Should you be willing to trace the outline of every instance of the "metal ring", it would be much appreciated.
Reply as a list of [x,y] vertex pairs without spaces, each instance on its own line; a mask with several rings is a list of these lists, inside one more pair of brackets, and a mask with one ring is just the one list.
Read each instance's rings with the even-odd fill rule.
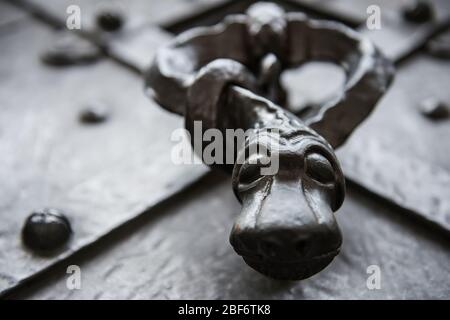
[[[355,31],[337,22],[310,19],[301,13],[284,13],[284,21],[280,17],[281,9],[277,9],[274,15],[255,21],[257,15],[267,16],[267,12],[273,11],[273,4],[259,3],[250,7],[247,15],[230,15],[223,22],[211,27],[199,27],[180,34],[167,46],[158,52],[152,66],[146,74],[146,88],[152,89],[154,99],[169,111],[185,115],[187,106],[189,89],[194,83],[201,69],[213,61],[219,59],[233,60],[251,70],[256,68],[262,56],[267,53],[273,53],[278,58],[283,69],[294,68],[310,61],[331,61],[341,66],[345,70],[346,78],[343,90],[337,98],[322,105],[303,119],[306,124],[320,133],[335,148],[342,144],[357,125],[369,115],[376,103],[390,85],[394,71],[392,64],[378,51],[370,41]],[[268,46],[271,40],[273,52],[261,52],[261,48],[272,50]]]

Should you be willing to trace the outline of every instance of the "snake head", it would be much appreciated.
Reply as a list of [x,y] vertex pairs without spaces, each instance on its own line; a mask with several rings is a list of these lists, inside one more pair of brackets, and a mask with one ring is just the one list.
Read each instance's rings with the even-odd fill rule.
[[[247,264],[261,273],[276,279],[299,280],[307,278],[325,268],[339,252],[342,241],[342,236],[333,213],[341,206],[344,198],[345,186],[343,174],[331,146],[315,132],[309,129],[299,132],[295,135],[279,139],[275,146],[278,165],[278,169],[274,174],[268,175],[262,174],[263,163],[268,163],[261,154],[253,154],[246,156],[242,164],[236,164],[233,173],[233,185],[235,193],[242,203],[242,210],[231,231],[230,241],[236,252],[241,255]],[[249,138],[243,151],[253,149],[252,144],[264,144],[264,148],[270,148],[273,159],[274,144],[257,134],[253,139]]]
[[[233,173],[234,191],[244,206],[233,227],[230,237],[231,244],[250,266],[264,274],[279,279],[304,279],[324,269],[339,251],[342,241],[342,237],[333,213],[341,206],[344,196],[344,179],[333,149],[341,146],[360,123],[367,118],[392,81],[394,70],[392,65],[365,36],[337,22],[315,20],[298,13],[284,13],[282,9],[272,4],[265,3],[251,6],[245,15],[232,15],[216,26],[195,28],[180,35],[165,47],[159,50],[145,78],[147,87],[156,101],[167,110],[184,116],[186,127],[192,135],[195,121],[201,121],[204,129],[228,129],[259,130],[264,127],[282,127],[286,129],[271,154],[277,154],[278,164],[277,170],[271,174],[262,174],[264,154],[250,154],[242,157],[245,161],[230,165],[221,163],[217,166]],[[333,62],[343,67],[346,77],[342,92],[336,98],[300,114],[301,120],[273,103],[284,105],[284,95],[278,79],[284,69],[298,67],[311,60]],[[256,139],[247,139],[247,147],[257,143]],[[304,123],[291,125],[298,120]]]

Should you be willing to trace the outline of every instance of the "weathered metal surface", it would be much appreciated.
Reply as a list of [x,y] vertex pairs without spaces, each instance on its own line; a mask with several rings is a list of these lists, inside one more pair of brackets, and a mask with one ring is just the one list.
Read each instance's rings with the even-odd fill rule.
[[[379,107],[354,134],[348,143],[338,153],[338,157],[342,163],[345,176],[369,190],[384,197],[445,229],[450,231],[449,220],[450,206],[448,197],[450,193],[448,156],[450,152],[449,145],[441,142],[449,138],[449,121],[445,119],[434,121],[422,115],[422,105],[429,98],[447,104],[450,99],[446,88],[449,81],[449,60],[434,57],[425,52],[401,65],[391,91],[381,101]],[[301,79],[303,70],[299,70],[292,76],[290,87],[302,93],[308,92],[307,88],[314,89],[312,85],[308,86],[308,82],[319,83],[326,87],[333,86],[333,78],[324,79],[325,71]],[[335,76],[335,81],[340,79]]]
[[[367,130],[365,125],[357,131],[347,147],[338,153],[347,177],[369,189],[416,213],[450,231],[450,205],[448,201],[449,190],[448,151],[447,145],[436,145],[440,138],[448,135],[448,126],[444,123],[432,123],[421,116],[418,109],[422,101],[430,97],[435,97],[443,102],[450,101],[444,84],[450,80],[444,75],[449,73],[448,62],[422,58],[414,62],[410,62],[407,67],[401,69],[401,74],[394,84],[394,89],[382,101],[380,108],[367,122]],[[366,6],[374,4],[381,7],[382,22],[380,30],[367,30],[365,22],[359,30],[375,42],[386,55],[397,61],[402,59],[425,44],[433,33],[448,24],[450,13],[450,1],[431,1],[435,12],[434,19],[429,23],[414,24],[405,22],[402,16],[403,3],[394,1],[369,1],[353,1],[340,0],[318,2],[327,6],[328,10],[342,9],[347,12],[359,12],[359,20],[364,21],[367,17]]]
[[[386,16],[395,17],[404,20],[403,15],[404,10],[419,0],[401,0],[397,1],[387,0],[293,0],[296,2],[310,8],[332,15],[354,21],[359,24],[364,23],[369,15],[368,10],[368,6],[378,6],[381,10],[381,14]],[[439,15],[441,14],[439,11],[445,8],[449,8],[446,0],[425,0],[425,2],[430,3],[435,12]]]
[[[336,217],[345,236],[341,252],[331,265],[312,278],[299,282],[282,282],[263,277],[246,266],[227,243],[231,225],[241,208],[229,186],[231,181],[222,175],[214,174],[203,180],[188,191],[148,214],[86,251],[67,261],[62,265],[17,293],[11,298],[52,299],[432,299],[447,299],[450,295],[450,256],[448,252],[450,241],[439,233],[413,221],[366,193],[362,193],[350,186],[347,191],[346,201]],[[68,290],[66,286],[67,277],[66,268],[73,263],[81,267],[81,290]],[[369,290],[366,284],[368,277],[367,268],[371,265],[379,265],[381,274],[381,289]]]
[[[254,3],[258,2],[258,0],[238,0],[240,1],[230,0],[213,7],[206,14],[202,13],[196,14],[184,19],[181,19],[170,24],[163,24],[164,28],[172,33],[177,34],[192,28],[200,26],[210,26],[221,22],[225,16],[232,14],[243,13]],[[308,5],[305,5],[297,1],[287,0],[272,0],[271,2],[283,8],[287,12],[302,12],[313,18],[320,18],[338,21],[350,27],[357,27],[361,22],[339,16],[334,13],[323,10],[317,10]]]
[[[412,52],[422,47],[430,37],[437,31],[450,24],[450,2],[445,0],[441,1],[429,1],[433,4],[434,16],[429,22],[419,23],[413,23],[406,21],[402,16],[403,14],[401,8],[394,8],[390,10],[381,7],[381,29],[377,30],[369,30],[365,23],[361,26],[360,30],[368,37],[390,58],[395,61],[401,60],[407,56]],[[390,1],[397,6],[402,1]]]
[[345,173],[352,180],[410,210],[419,213],[429,220],[450,231],[450,164],[449,160],[450,144],[445,142],[450,138],[450,120],[435,121],[423,116],[420,109],[422,101],[431,97],[443,101],[450,101],[450,94],[447,88],[450,78],[450,61],[436,59],[424,54],[420,54],[406,63],[398,72],[391,90],[382,100],[374,113],[355,133],[338,153]]
[[[299,13],[287,13],[277,5],[261,2],[250,6],[245,15],[228,16],[224,22],[208,28],[193,29],[181,34],[167,46],[160,49],[146,77],[146,83],[152,91],[155,100],[168,110],[185,116],[185,124],[190,133],[192,146],[202,159],[207,145],[201,140],[207,129],[219,129],[225,138],[227,129],[252,130],[253,136],[246,137],[243,145],[234,146],[234,140],[225,142],[220,163],[205,163],[233,172],[233,184],[236,195],[243,203],[241,214],[235,223],[230,240],[237,253],[254,269],[273,278],[299,280],[309,277],[326,267],[338,253],[342,241],[340,231],[332,213],[343,203],[345,190],[343,175],[333,150],[342,144],[358,124],[366,118],[390,84],[393,73],[392,65],[381,55],[371,43],[344,25],[310,19]],[[314,114],[305,116],[305,124],[301,119],[274,103],[282,103],[286,94],[280,86],[279,76],[283,69],[297,67],[310,60],[328,60],[344,66],[347,77],[339,98],[324,104]],[[263,166],[252,163],[252,158],[264,156],[250,151],[256,145],[263,146],[271,154],[276,154],[278,165],[271,174],[260,173]],[[226,163],[224,157],[232,152],[234,156],[232,163]],[[196,121],[202,124],[201,137],[195,128]],[[199,151],[196,147],[198,143],[204,145]]]
[[78,35],[73,32],[62,31],[55,35],[55,38],[48,48],[41,54],[41,60],[45,63],[52,66],[70,66],[94,63],[103,56],[101,51],[98,46],[85,39],[81,39]]
[[24,11],[19,9],[3,0],[1,0],[0,3],[0,28],[1,28],[10,23],[13,22],[23,19],[27,17],[27,13]]
[[[2,52],[0,95],[1,114],[0,119],[0,175],[3,179],[0,185],[0,291],[6,291],[104,235],[187,185],[205,172],[206,166],[175,166],[170,159],[171,143],[169,139],[173,130],[181,126],[181,120],[161,110],[144,96],[141,78],[107,60],[102,60],[84,67],[77,66],[65,68],[49,66],[40,62],[40,54],[50,47],[54,38],[51,30],[31,20],[14,24],[14,32],[1,32],[0,45]],[[74,233],[66,248],[51,257],[39,256],[25,249],[21,241],[21,230],[26,217],[33,211],[45,207],[53,207],[63,211],[71,222]],[[102,124],[88,125],[79,122],[79,112],[94,101],[102,101],[111,109],[111,116]]]
[[426,50],[428,54],[432,55],[434,57],[444,59],[450,59],[450,29],[448,29],[444,32],[435,37],[429,41],[428,42],[426,46]]
[[[145,70],[151,62],[152,53],[161,42],[169,39],[170,35],[156,25],[161,24],[166,24],[170,25],[171,21],[176,20],[198,11],[220,3],[220,0],[206,1],[171,0],[167,1],[151,1],[139,0],[129,1],[125,4],[118,1],[95,1],[81,0],[73,1],[69,0],[65,1],[19,0],[19,4],[26,10],[33,12],[38,11],[41,18],[46,18],[60,26],[64,27],[69,16],[65,9],[72,5],[79,5],[81,16],[81,27],[78,31],[84,34],[100,46],[113,57],[139,72]],[[123,20],[121,28],[113,32],[104,31],[98,21],[98,15],[118,12]]]
[[98,16],[103,13],[112,12],[114,13],[119,12],[123,19],[123,26],[116,35],[110,33],[110,36],[121,36],[120,33],[135,30],[149,24],[157,25],[180,19],[201,10],[206,10],[208,7],[219,4],[222,0],[168,0],[164,1],[154,0],[130,0],[125,2],[116,0],[100,0],[96,1],[88,0],[17,0],[20,4],[42,10],[48,15],[65,25],[67,19],[72,11],[67,12],[68,6],[78,6],[81,11],[81,16],[82,30],[89,32],[98,31]]
[[[354,174],[360,169],[352,168],[354,161],[341,159],[349,172],[348,177],[366,188],[391,200],[399,205],[403,205],[414,213],[422,216],[426,219],[441,226],[445,229],[449,228],[447,204],[448,193],[448,179],[446,170],[441,174],[440,165],[436,168],[433,162],[427,163],[422,156],[416,158],[416,154],[412,151],[412,157],[407,167],[416,172],[415,176],[419,179],[429,179],[430,183],[437,181],[436,188],[431,188],[426,185],[417,183],[413,181],[403,184],[394,181],[394,177],[398,178],[399,169],[403,168],[404,154],[396,151],[396,146],[390,146],[387,150],[383,148],[383,154],[389,155],[383,162],[388,162],[387,158],[394,159],[389,163],[396,163],[395,167],[389,169],[381,167],[372,167],[375,163],[366,164],[376,172],[383,172],[388,180],[389,187],[381,186],[376,175],[367,174],[363,179],[359,174]],[[367,4],[348,2],[332,1],[336,5],[340,5],[347,10],[351,7],[359,8],[359,18],[354,15],[353,20],[360,20],[363,24],[359,30],[378,44],[383,52],[395,59],[401,59],[423,45],[430,35],[447,23],[450,2],[442,1],[434,3],[437,13],[437,18],[433,23],[414,25],[405,23],[401,18],[401,7],[397,7],[396,11],[392,12],[388,11],[385,3],[377,3],[382,7],[382,30],[368,30],[363,22],[367,15],[363,9],[367,8]],[[309,79],[300,83],[294,76],[289,86],[307,96],[310,90],[314,90],[312,82],[324,83],[324,86],[333,86],[332,79],[317,78],[317,80]],[[432,124],[425,129],[428,141],[423,144],[434,150],[444,150],[441,148],[436,148],[429,142],[434,142],[440,134],[436,129],[445,127],[444,122],[436,125]],[[415,101],[411,99],[409,103],[415,106],[430,95],[438,96],[447,91],[443,88],[429,94],[425,93]],[[144,61],[138,65],[141,70],[146,64],[146,60],[140,49],[133,51],[135,61]],[[353,151],[353,154],[365,154],[368,147],[362,138],[358,144],[359,149]],[[386,97],[383,104],[386,110],[396,106],[396,102]],[[430,69],[428,83],[435,85],[435,75]],[[410,89],[415,93],[421,86],[421,82],[417,82],[417,87]],[[339,16],[339,11],[332,10],[327,13]],[[419,135],[420,129],[410,133],[415,137]],[[395,6],[399,6],[397,2],[387,1]],[[439,67],[439,61],[435,61],[437,71]],[[405,138],[400,141],[417,141]],[[440,97],[444,102],[449,100],[445,97]],[[404,196],[411,191],[416,190],[409,196]],[[378,151],[374,147],[373,151],[376,156]],[[417,142],[413,148],[419,148]],[[441,162],[447,162],[445,156]],[[386,111],[386,118],[391,118]],[[147,34],[160,32],[156,30]],[[438,80],[436,83],[446,84]],[[383,16],[384,12],[387,14],[387,18]],[[142,32],[142,38],[147,33]],[[422,170],[414,169],[416,166]],[[409,149],[404,151],[409,154]],[[119,48],[127,48],[125,45]],[[406,123],[409,120],[401,120]],[[342,17],[351,20],[349,17]],[[324,75],[319,73],[319,77]],[[356,149],[356,144],[352,148]],[[435,174],[429,175],[430,172]]]
[[[251,0],[246,0],[242,1],[230,1],[223,4],[221,2],[216,6],[212,6],[211,12],[207,14],[197,14],[193,17],[188,17],[172,23],[162,23],[163,29],[152,26],[147,26],[129,33],[125,36],[120,36],[115,38],[109,42],[109,51],[112,56],[125,63],[130,65],[138,71],[143,72],[149,67],[150,63],[149,57],[146,52],[150,49],[155,49],[155,40],[161,37],[168,39],[172,37],[172,33],[176,34],[191,28],[202,26],[210,26],[221,22],[226,15],[233,14],[244,13],[250,5],[257,1]],[[288,12],[297,12],[302,8],[293,2],[285,1],[276,1],[274,2]],[[307,13],[309,17],[321,17],[317,12],[313,12],[306,10],[301,11]],[[346,23],[351,24],[351,22],[343,21]]]
[[153,58],[153,54],[157,49],[161,43],[167,43],[172,39],[172,35],[160,28],[152,26],[147,26],[130,33],[123,37],[118,38],[109,43],[108,50],[109,54],[118,60],[130,66],[138,72],[143,73],[150,65]]
[[[215,183],[207,184],[198,199],[174,199],[181,202],[175,206],[181,208],[194,201],[197,205],[189,205],[178,214],[175,210],[164,211],[167,215],[147,224],[141,230],[135,223],[135,229],[127,229],[111,242],[116,246],[104,242],[102,246],[106,251],[91,250],[83,261],[83,276],[86,277],[81,291],[68,291],[65,285],[65,266],[59,281],[52,282],[42,290],[30,296],[39,298],[48,297],[58,298],[67,297],[90,298],[157,297],[161,298],[190,297],[215,297],[234,298],[238,297],[293,298],[315,297],[320,298],[431,298],[445,298],[449,296],[448,271],[448,242],[417,225],[383,204],[376,203],[367,195],[356,195],[356,205],[353,201],[355,191],[351,188],[342,212],[338,216],[343,232],[352,238],[345,237],[342,254],[333,264],[318,276],[306,281],[307,285],[297,285],[291,290],[283,285],[260,277],[250,270],[242,273],[245,266],[232,252],[226,242],[229,230],[223,226],[230,225],[239,209],[239,205],[229,206],[233,198],[227,181],[221,185],[221,189],[213,195]],[[438,187],[446,185],[448,171],[441,166],[445,161],[445,154],[449,152],[441,145],[433,150],[434,154],[439,154],[439,165],[427,165],[425,152],[418,152],[418,158],[414,156],[410,167],[421,170],[426,177],[431,171],[431,176],[437,178],[427,182],[427,186],[437,186],[431,190],[440,196],[447,196],[448,192],[439,193]],[[380,257],[382,270],[388,270],[387,274],[383,273],[382,290],[367,290],[365,286],[366,275],[365,270],[367,264],[372,263]],[[153,36],[146,36],[140,28],[127,34],[125,32],[114,35],[129,45],[128,39],[135,34],[141,33],[136,42],[136,48],[141,48],[139,37],[147,38],[150,44]],[[439,122],[432,129],[425,142],[431,147],[435,146],[442,128],[446,126],[446,122]],[[417,84],[411,92],[404,92],[405,96],[421,87],[424,83],[429,87],[433,83],[445,84],[441,81],[449,81],[439,76],[436,82],[433,74],[427,73],[428,82],[416,77]],[[141,54],[142,64],[136,63],[141,69],[146,65],[150,55],[141,51],[156,48],[157,44],[130,52],[132,56],[137,57]],[[392,161],[399,164],[405,159],[410,149],[401,147],[402,152],[387,152],[387,158],[396,158]],[[5,198],[13,198],[18,182],[12,179],[13,188],[5,184],[1,188]],[[41,205],[48,205],[48,201],[43,201],[35,206],[24,205],[23,218]],[[416,195],[419,202],[424,197],[429,199],[429,188],[424,187]],[[218,229],[217,237],[206,237],[205,229],[215,230],[211,225]],[[16,233],[7,231],[10,238],[3,238],[3,243],[8,241],[16,243]],[[348,4],[344,11],[359,6],[360,1],[343,2]],[[338,12],[321,7],[317,12],[327,12],[331,15],[339,16]],[[211,216],[211,211],[222,213],[232,212],[224,222],[222,214]],[[9,18],[22,16],[23,12],[13,9],[14,15],[3,15]],[[11,260],[10,268],[14,269],[16,261],[21,267],[25,264],[20,260]],[[395,199],[395,190],[388,193],[381,190],[387,198]],[[2,278],[2,283],[16,283],[19,279]],[[30,187],[17,196],[23,201],[25,195],[30,193]],[[348,273],[349,261],[352,277],[340,277],[338,271],[342,274]],[[359,20],[348,16],[346,19],[361,23],[365,18],[364,13]],[[304,90],[308,91],[314,80],[304,82]],[[429,203],[428,209],[442,201],[433,199]],[[200,245],[200,249],[192,255],[192,244]],[[27,252],[23,257],[35,264],[35,260]],[[179,237],[169,239],[166,234],[174,231]],[[349,245],[354,255],[349,259],[347,254]],[[77,121],[78,110],[74,110],[72,120]],[[43,187],[40,180],[36,185],[36,191]],[[4,207],[1,214],[14,212]],[[10,253],[2,250],[2,257],[9,257]],[[22,253],[23,248],[18,245],[13,248]],[[193,267],[184,272],[183,267],[188,264]],[[92,83],[100,83],[105,80],[100,77]],[[383,175],[389,178],[390,171],[382,171]],[[422,148],[425,144],[417,143],[413,147]],[[94,84],[86,91],[94,93]],[[22,221],[18,221],[15,229],[20,229]],[[132,236],[128,239],[129,234],[137,230],[138,234]],[[187,25],[188,20],[181,19],[180,23]],[[367,150],[365,144],[360,144],[361,150]],[[212,22],[218,22],[222,17],[215,17]],[[191,23],[202,24],[198,18]],[[70,259],[66,264],[79,263]],[[8,83],[8,77],[4,77],[2,83]],[[377,175],[373,175],[373,183],[376,184]],[[169,274],[167,280],[159,274]],[[390,45],[396,45],[398,41],[390,41]],[[347,207],[353,209],[348,213],[344,211]],[[45,277],[40,285],[47,285]],[[98,283],[99,274],[105,275]],[[125,252],[132,252],[131,257],[126,256]],[[132,92],[135,88],[130,87],[126,92]],[[330,4],[341,2],[340,0],[333,0]],[[31,172],[27,165],[23,171]],[[19,88],[23,86],[22,82],[14,87]],[[151,237],[150,233],[156,233],[155,239]],[[244,285],[238,285],[239,280],[243,280]],[[206,241],[199,241],[198,234]],[[0,7],[0,13],[8,12]],[[438,92],[446,93],[446,87]],[[405,174],[399,178],[414,176]],[[347,213],[349,219],[342,222]],[[163,256],[166,249],[171,253]],[[206,256],[199,255],[203,249]],[[14,63],[17,68],[23,63]],[[8,91],[8,100],[13,98]],[[22,133],[29,137],[37,131],[30,134]],[[133,78],[125,73],[125,78]],[[30,103],[30,98],[22,104]],[[148,265],[148,261],[158,261]],[[65,77],[57,80],[59,84]],[[415,46],[406,46],[407,50]],[[127,198],[133,192],[126,193]],[[214,259],[218,256],[226,259]],[[12,59],[1,59],[8,62]],[[378,122],[383,129],[382,121]],[[429,121],[418,112],[423,119]],[[23,153],[25,158],[30,155]],[[417,131],[408,133],[414,135]],[[37,267],[34,271],[43,269]],[[148,278],[141,275],[148,274]],[[117,73],[122,75],[123,70]],[[27,276],[34,273],[30,271]],[[93,128],[87,130],[99,130]],[[18,176],[18,180],[24,180]]]
[[[445,25],[449,23],[450,13],[450,3],[446,0],[431,0],[427,1],[430,5],[434,13],[433,17],[429,22],[421,23],[412,23],[404,18],[404,12],[406,7],[415,1],[368,0],[367,0],[294,0],[299,3],[308,8],[312,8],[320,12],[345,20],[352,21],[356,24],[360,25],[359,30],[371,39],[390,59],[397,60],[402,59],[410,53],[423,45],[428,37]],[[374,14],[373,6],[377,6],[380,10],[378,11],[381,18],[381,28],[369,30],[366,24],[367,19]]]
[[[209,1],[190,1],[186,0],[164,1],[148,1],[138,0],[132,1],[130,6],[125,6],[119,2],[103,1],[96,2],[83,0],[73,1],[57,1],[25,0],[20,0],[24,7],[36,11],[36,6],[43,16],[52,17],[51,21],[57,21],[58,25],[64,26],[68,15],[65,10],[67,6],[75,4],[80,6],[82,15],[82,27],[80,31],[92,36],[94,40],[108,51],[110,55],[122,62],[129,65],[137,71],[142,72],[149,66],[150,62],[147,52],[156,48],[155,39],[161,38],[168,38],[169,34],[156,26],[158,25],[171,32],[177,33],[196,26],[212,25],[221,21],[227,14],[244,12],[255,0],[234,1],[223,1],[219,0]],[[96,14],[109,8],[114,12],[120,12],[125,22],[123,27],[117,32],[98,32],[98,26],[96,26]],[[299,11],[300,7],[294,2],[280,0],[275,2],[288,11]],[[304,12],[313,17],[319,17],[318,13],[304,8]],[[211,13],[205,14],[198,13],[210,9]],[[348,24],[352,24],[352,21],[343,21]]]
[[[360,31],[364,33],[376,43],[388,57],[397,60],[406,56],[412,51],[422,46],[428,37],[448,22],[450,11],[450,2],[443,0],[435,0],[431,2],[436,13],[434,18],[430,23],[414,24],[405,22],[402,16],[403,8],[407,2],[380,0],[376,1],[328,0],[317,1],[298,0],[291,3],[279,1],[287,10],[300,10],[294,6],[296,1],[309,14],[314,16],[321,13],[322,17],[330,19],[335,18],[354,25],[361,24]],[[139,17],[138,22],[128,23],[127,27],[115,34],[106,34],[101,42],[111,48],[113,56],[129,64],[134,68],[141,71],[149,64],[148,57],[144,52],[155,44],[152,40],[160,31],[152,27],[136,28],[143,23]],[[165,6],[172,1],[152,2],[137,0],[129,7],[121,9],[126,17],[130,17],[133,22],[146,10],[153,13],[145,16],[145,24],[162,24],[170,29],[176,31],[181,29],[175,24],[170,24],[171,19],[164,21],[166,15],[171,15],[184,10],[184,17],[202,8],[213,7],[224,2],[222,1],[207,4],[201,2],[188,9],[184,4],[189,1],[181,0],[171,4],[176,10],[165,10]],[[24,2],[29,1],[33,4],[38,5],[47,13],[54,16],[64,25],[67,14],[64,9],[71,4],[78,4],[83,10],[83,20],[86,26],[81,30],[92,34],[94,30],[95,14],[105,8],[121,7],[119,3],[104,2],[80,1],[76,3],[61,1],[55,3],[32,0],[20,0]],[[231,2],[218,12],[214,12],[206,16],[200,16],[192,21],[187,19],[184,25],[193,26],[218,23],[226,14],[243,12],[253,1],[240,1],[238,2]],[[368,5],[377,5],[381,8],[382,30],[368,30],[365,23],[368,16],[367,9]],[[155,12],[159,12],[158,17],[163,20],[153,20]],[[184,20],[179,18],[172,21]]]

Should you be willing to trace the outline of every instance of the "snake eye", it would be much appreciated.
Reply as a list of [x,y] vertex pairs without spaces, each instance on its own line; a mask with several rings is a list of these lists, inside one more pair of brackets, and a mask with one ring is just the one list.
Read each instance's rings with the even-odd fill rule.
[[263,156],[259,155],[255,155],[250,157],[242,166],[239,172],[239,190],[243,191],[247,190],[255,186],[260,180],[264,178],[261,170],[266,166],[267,159]]
[[335,180],[335,176],[333,168],[329,160],[322,155],[318,153],[311,153],[306,156],[305,161],[306,173],[313,179],[320,183],[325,184],[333,183]]
[[256,181],[261,177],[261,166],[256,164],[252,164],[244,167],[241,171],[240,175],[240,179],[239,179],[241,184],[246,185],[251,184]]

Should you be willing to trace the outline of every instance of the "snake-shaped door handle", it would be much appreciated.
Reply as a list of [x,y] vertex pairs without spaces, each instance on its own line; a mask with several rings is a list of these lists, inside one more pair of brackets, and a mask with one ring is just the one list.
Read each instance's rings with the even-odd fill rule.
[[[169,44],[158,51],[151,67],[146,74],[146,85],[155,100],[167,110],[184,116],[186,127],[193,138],[195,121],[202,121],[202,132],[212,128],[225,132],[229,128],[248,130],[253,132],[236,151],[233,164],[211,164],[231,173],[234,192],[242,204],[242,210],[231,231],[230,241],[234,248],[252,268],[268,276],[279,279],[304,279],[318,272],[328,265],[341,249],[342,236],[333,213],[343,204],[345,192],[345,179],[333,149],[341,145],[355,128],[367,117],[390,84],[394,73],[392,64],[377,50],[371,42],[355,31],[337,22],[311,19],[301,13],[286,13],[277,5],[270,3],[258,3],[251,6],[245,14],[230,15],[222,22],[214,26],[191,29],[179,35]],[[346,78],[343,89],[338,97],[300,116],[295,115],[285,108],[286,94],[278,79],[283,70],[296,67],[313,60],[330,61],[339,65],[345,70]],[[278,172],[266,175],[261,174],[261,161],[249,161],[258,156],[246,151],[256,144],[263,145],[269,152],[276,152],[278,159]]]

